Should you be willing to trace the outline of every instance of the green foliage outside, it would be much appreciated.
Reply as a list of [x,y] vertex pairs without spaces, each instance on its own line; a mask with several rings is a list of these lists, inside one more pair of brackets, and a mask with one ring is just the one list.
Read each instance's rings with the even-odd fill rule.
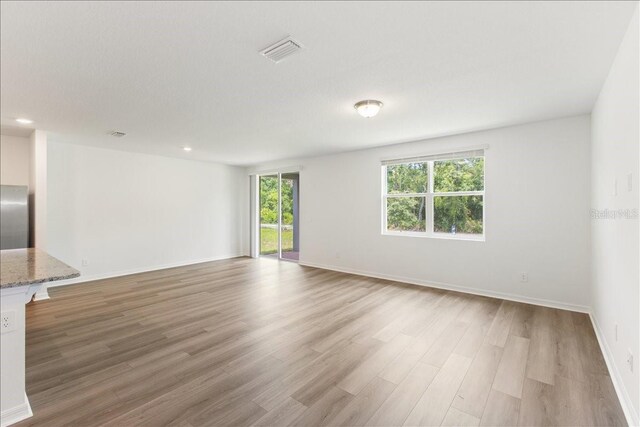
[[[260,216],[261,224],[278,224],[278,188],[277,177],[266,176],[260,178]],[[293,180],[282,179],[282,222],[286,225],[293,225]]]
[[387,188],[388,194],[417,193],[426,193],[428,190],[428,185],[429,181],[428,176],[428,163],[413,163],[393,165],[387,166]]
[[[260,248],[260,254],[265,255],[275,253],[277,253],[277,228],[273,228],[261,227],[260,234],[261,245]],[[282,230],[282,249],[284,252],[293,250],[293,230],[289,229]]]
[[[433,201],[434,217],[434,231],[449,233],[455,228],[455,233],[481,234],[483,229],[483,198],[479,196],[435,196]],[[433,182],[434,192],[439,193],[469,191],[480,191],[484,189],[484,158],[475,158],[440,161],[433,162]],[[414,231],[425,231],[426,197],[387,197],[387,228],[391,230]],[[429,162],[393,165],[387,166],[387,190],[389,195],[427,192],[429,184]]]
[[434,232],[452,233],[454,225],[456,233],[477,234],[482,234],[483,228],[483,214],[482,216],[483,202],[481,196],[450,196],[446,197],[434,197]]
[[[278,221],[278,181],[276,176],[265,176],[260,178],[260,224],[268,224],[277,225]],[[293,225],[293,180],[282,179],[281,191],[282,193],[282,223],[285,225]],[[276,253],[278,248],[278,238],[277,227],[267,227],[261,226],[260,235],[260,252],[262,255]],[[290,251],[293,249],[293,229],[282,229],[282,251]]]
[[[445,197],[434,197],[434,232],[452,232],[452,226],[455,226],[456,233],[481,234],[483,230],[483,198],[479,196],[449,196]],[[479,191],[484,190],[484,157],[434,162],[434,192]]]
[[482,191],[484,188],[484,158],[478,157],[479,158],[461,159],[434,162],[434,192]]
[[420,231],[424,232],[426,227],[425,214],[426,197],[397,197],[387,199],[387,222],[389,230],[402,231]]
[[[387,226],[389,230],[406,231],[425,231],[425,227],[426,197],[403,197],[391,198],[387,198]],[[424,193],[428,191],[428,163],[407,163],[409,164],[389,165],[387,168],[387,194]]]

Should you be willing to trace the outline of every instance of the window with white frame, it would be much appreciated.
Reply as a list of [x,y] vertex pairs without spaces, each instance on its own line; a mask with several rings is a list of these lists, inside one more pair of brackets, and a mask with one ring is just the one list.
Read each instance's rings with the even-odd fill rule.
[[484,239],[484,150],[468,151],[385,161],[382,162],[383,183],[383,233],[388,234],[395,234],[434,237],[450,237],[480,239]]

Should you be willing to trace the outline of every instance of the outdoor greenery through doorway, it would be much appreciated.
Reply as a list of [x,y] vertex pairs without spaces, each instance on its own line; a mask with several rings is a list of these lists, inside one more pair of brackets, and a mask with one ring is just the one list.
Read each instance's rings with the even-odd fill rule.
[[[278,175],[269,175],[267,176],[260,176],[259,184],[260,202],[260,254],[265,255],[276,254],[278,251]],[[282,210],[282,252],[293,251],[293,228],[294,224],[293,209],[293,180],[284,178],[281,180]]]

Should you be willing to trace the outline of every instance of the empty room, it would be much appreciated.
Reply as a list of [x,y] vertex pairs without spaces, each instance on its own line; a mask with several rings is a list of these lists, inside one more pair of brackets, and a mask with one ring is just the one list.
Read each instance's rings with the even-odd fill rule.
[[474,2],[336,1],[1,1],[0,6],[0,274],[0,426],[150,426],[640,426],[640,182],[640,34],[638,1],[478,1]]

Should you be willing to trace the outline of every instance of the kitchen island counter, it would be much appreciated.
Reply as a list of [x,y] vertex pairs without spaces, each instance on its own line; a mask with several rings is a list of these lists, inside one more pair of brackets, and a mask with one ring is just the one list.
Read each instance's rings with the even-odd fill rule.
[[78,271],[41,250],[33,248],[27,248],[23,249],[0,250],[0,289],[39,284],[54,281],[74,278],[80,275]]
[[0,250],[0,310],[2,314],[2,330],[0,336],[0,391],[0,426],[10,425],[30,417],[32,412],[26,392],[25,373],[25,336],[26,332],[25,305],[31,301],[34,295],[45,283],[78,277],[80,272],[44,252],[33,248],[17,249]]

